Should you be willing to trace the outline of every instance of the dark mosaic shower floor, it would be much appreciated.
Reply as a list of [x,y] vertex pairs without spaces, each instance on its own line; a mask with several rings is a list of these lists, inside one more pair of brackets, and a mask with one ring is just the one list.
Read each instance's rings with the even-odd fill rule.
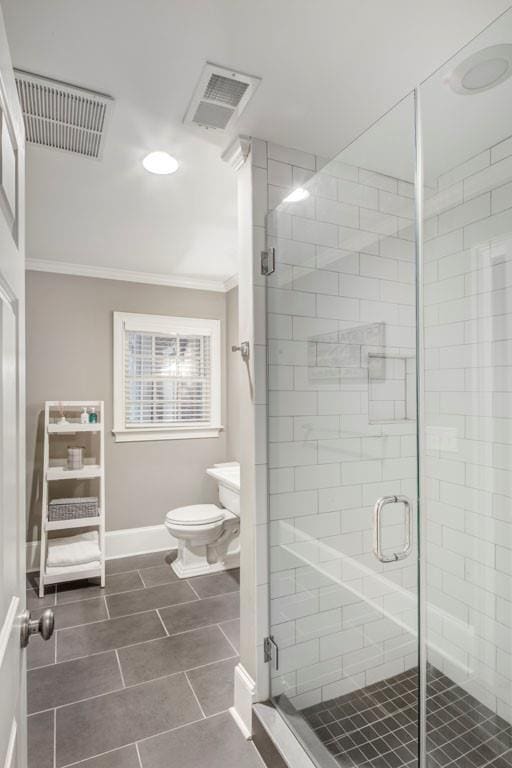
[[[417,669],[408,671],[360,690],[305,709],[301,713],[342,768],[412,768],[417,766],[417,700],[418,690]],[[427,696],[428,730],[427,745],[428,755],[428,768],[512,768],[512,727],[437,670],[429,667]]]

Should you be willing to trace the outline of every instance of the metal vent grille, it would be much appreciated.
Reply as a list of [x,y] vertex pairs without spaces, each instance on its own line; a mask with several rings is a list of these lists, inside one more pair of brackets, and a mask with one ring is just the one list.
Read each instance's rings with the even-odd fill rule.
[[93,159],[99,159],[102,151],[106,127],[111,106],[113,101],[111,97],[30,73],[15,70],[15,78],[23,114],[27,141],[31,143],[69,152]]
[[184,123],[193,123],[202,127],[226,130],[239,118],[260,82],[260,78],[236,72],[207,62],[204,68],[184,119]]
[[199,103],[193,121],[201,125],[205,125],[216,128],[225,129],[233,115],[233,109],[203,101]]
[[225,77],[214,73],[210,78],[204,94],[204,98],[219,103],[223,103],[234,108],[238,106],[249,85],[248,83]]

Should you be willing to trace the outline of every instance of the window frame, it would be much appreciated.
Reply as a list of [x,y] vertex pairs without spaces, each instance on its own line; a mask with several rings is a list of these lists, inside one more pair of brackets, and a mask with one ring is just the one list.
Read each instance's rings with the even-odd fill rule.
[[[113,432],[116,442],[130,442],[218,437],[223,428],[221,422],[221,365],[221,321],[216,319],[207,319],[138,313],[128,313],[114,311],[113,316]],[[149,333],[207,335],[211,338],[211,417],[209,423],[187,427],[153,426],[127,427],[125,417],[125,330],[141,331]]]

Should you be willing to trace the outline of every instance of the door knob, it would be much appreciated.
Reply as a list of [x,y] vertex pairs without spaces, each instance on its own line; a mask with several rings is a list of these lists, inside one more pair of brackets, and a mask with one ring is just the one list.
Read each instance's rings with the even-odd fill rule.
[[51,608],[47,608],[42,613],[39,619],[32,619],[28,609],[23,612],[21,619],[21,647],[25,648],[28,644],[31,636],[39,633],[45,641],[50,639],[53,634],[54,628],[54,613]]

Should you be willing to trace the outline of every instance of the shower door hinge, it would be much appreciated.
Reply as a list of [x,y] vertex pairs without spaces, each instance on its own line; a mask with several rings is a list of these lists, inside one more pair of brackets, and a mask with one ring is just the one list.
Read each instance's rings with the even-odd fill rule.
[[263,651],[264,649],[264,662],[267,663],[272,662],[275,670],[279,670],[279,649],[277,644],[272,636],[269,636],[264,639]]
[[266,251],[261,251],[261,275],[268,276],[274,273],[275,269],[275,248],[270,248]]

